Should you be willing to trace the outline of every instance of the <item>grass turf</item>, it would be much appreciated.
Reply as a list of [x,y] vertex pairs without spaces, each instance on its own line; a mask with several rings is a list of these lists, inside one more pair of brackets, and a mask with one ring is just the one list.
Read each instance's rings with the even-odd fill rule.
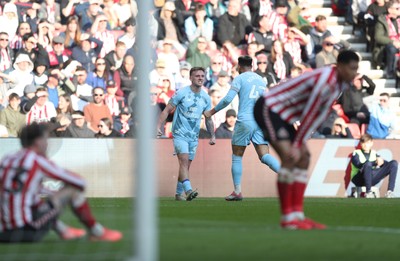
[[[220,261],[229,260],[352,260],[398,260],[400,245],[400,199],[378,199],[374,200],[358,199],[306,199],[306,213],[311,217],[329,225],[329,229],[322,231],[282,231],[278,225],[279,216],[277,199],[271,198],[266,199],[247,199],[242,202],[226,202],[221,199],[197,199],[191,202],[176,202],[171,199],[160,199],[160,260],[176,261],[183,260],[216,260]],[[0,260],[41,260],[126,260],[132,253],[131,199],[91,199],[90,203],[96,216],[109,227],[122,230],[125,237],[123,241],[118,243],[95,243],[84,240],[69,242],[60,241],[54,233],[49,234],[42,243],[30,244],[0,245]],[[68,210],[61,219],[72,225],[79,225]]]

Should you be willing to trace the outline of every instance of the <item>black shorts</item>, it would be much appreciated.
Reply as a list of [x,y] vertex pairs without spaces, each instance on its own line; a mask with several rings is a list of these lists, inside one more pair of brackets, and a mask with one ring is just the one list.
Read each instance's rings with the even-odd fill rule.
[[286,122],[276,113],[269,110],[265,110],[264,107],[265,101],[264,97],[260,97],[256,103],[254,109],[254,116],[257,123],[262,130],[264,135],[264,138],[268,141],[272,142],[282,140],[290,140],[292,143],[294,140],[296,135],[296,131],[293,125]]
[[47,201],[42,203],[37,207],[32,209],[32,213],[34,221],[20,228],[11,230],[7,230],[0,232],[0,242],[5,243],[30,242],[36,242],[41,241],[44,237],[54,226],[59,214],[58,210],[56,210],[51,202]]

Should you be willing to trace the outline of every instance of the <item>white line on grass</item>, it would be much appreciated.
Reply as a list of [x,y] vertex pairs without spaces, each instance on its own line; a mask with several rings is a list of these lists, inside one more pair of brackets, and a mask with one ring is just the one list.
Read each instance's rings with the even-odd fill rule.
[[345,231],[364,232],[381,233],[386,234],[400,234],[400,229],[396,228],[392,228],[376,227],[368,227],[348,226],[338,226],[336,227],[328,227],[328,230],[339,231]]

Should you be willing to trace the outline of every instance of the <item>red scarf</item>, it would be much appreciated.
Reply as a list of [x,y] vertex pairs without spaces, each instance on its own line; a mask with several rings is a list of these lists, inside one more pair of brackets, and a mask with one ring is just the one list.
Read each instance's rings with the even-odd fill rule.
[[[400,40],[400,36],[393,23],[392,22],[392,21],[388,15],[386,15],[386,19],[389,29],[389,38],[392,40]],[[398,31],[400,28],[400,20],[398,19],[396,19]]]

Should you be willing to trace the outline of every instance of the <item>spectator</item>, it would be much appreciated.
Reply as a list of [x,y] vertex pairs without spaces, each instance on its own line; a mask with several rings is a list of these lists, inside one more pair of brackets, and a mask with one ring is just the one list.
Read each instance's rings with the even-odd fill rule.
[[59,95],[59,100],[57,110],[56,108],[57,114],[57,118],[65,117],[69,119],[70,121],[72,118],[72,112],[73,114],[72,104],[71,100],[70,95],[65,94],[60,96]]
[[59,36],[64,38],[65,39],[64,44],[65,48],[71,50],[75,47],[79,45],[81,40],[81,31],[78,24],[80,19],[76,16],[69,16],[68,19],[66,26],[66,31],[61,33],[60,34]]
[[98,15],[101,15],[101,10],[100,6],[101,2],[100,0],[91,0],[87,2],[83,2],[79,4],[75,7],[75,13],[80,19],[80,27],[83,32],[87,32],[92,26]]
[[36,101],[38,98],[36,95],[36,90],[37,90],[36,86],[32,83],[24,87],[24,96],[21,97],[21,103],[20,105],[22,110],[21,111],[25,114],[29,112],[32,107],[36,102]]
[[6,127],[9,135],[11,137],[17,137],[19,136],[20,132],[25,125],[25,115],[21,112],[21,108],[20,106],[21,100],[19,96],[15,93],[11,93],[9,97],[9,105],[4,110],[0,111],[0,125],[2,125]]
[[86,83],[87,77],[87,71],[82,67],[77,67],[76,72],[75,70],[76,84],[76,92],[78,96],[89,97],[91,97],[92,96],[93,86],[90,85]]
[[114,3],[112,7],[116,14],[118,19],[118,27],[123,27],[124,23],[129,19],[132,17],[136,18],[137,12],[137,6],[135,0],[121,0],[119,1]]
[[213,55],[211,58],[211,65],[206,70],[206,80],[204,86],[208,88],[209,88],[217,81],[218,77],[218,75],[222,69],[223,62],[223,58],[224,59],[222,55],[218,54],[219,55]]
[[218,27],[219,18],[227,11],[227,9],[223,2],[220,0],[210,0],[205,6],[206,14],[213,22],[214,27],[214,31],[215,33]]
[[180,42],[181,43],[185,42],[184,25],[183,27],[184,21],[180,13],[175,12],[175,4],[171,1],[167,1],[161,10],[158,20],[158,29],[157,40],[161,40],[168,39]]
[[164,39],[163,43],[162,44],[162,48],[158,54],[158,59],[165,60],[163,61],[168,61],[168,65],[166,68],[167,73],[170,73],[174,75],[179,72],[180,67],[179,62],[178,56],[173,52],[173,47],[178,50],[180,49],[179,44],[178,42],[175,42],[169,39]]
[[286,16],[288,12],[288,4],[286,0],[276,0],[275,3],[275,7],[276,17],[273,21],[272,26],[272,30],[276,39],[280,39],[282,41],[286,41],[287,39],[287,34],[288,24]]
[[50,67],[53,68],[63,69],[65,63],[70,59],[71,53],[70,51],[66,50],[64,46],[65,40],[62,36],[57,36],[53,38],[52,43],[52,49],[49,53],[49,57]]
[[93,89],[93,102],[90,103],[84,107],[84,113],[88,128],[92,130],[93,132],[97,133],[99,130],[98,126],[100,122],[100,120],[104,118],[108,118],[110,119],[112,118],[111,113],[107,105],[104,104],[104,89],[100,87],[97,87]]
[[0,32],[0,71],[4,73],[5,73],[9,72],[12,68],[12,67],[14,60],[14,54],[13,50],[9,47],[9,37],[7,33],[5,32]]
[[135,69],[135,61],[133,56],[127,55],[124,59],[122,66],[114,73],[114,77],[113,78],[118,88],[116,95],[124,98],[127,99],[132,92],[135,96],[137,85],[137,83],[138,79],[134,69]]
[[273,74],[274,76],[278,81],[283,80],[290,76],[291,69],[295,66],[294,65],[293,60],[289,53],[285,52],[283,48],[283,44],[281,41],[277,40],[273,42],[273,47],[271,53],[268,58],[268,63],[267,70],[268,72]]
[[45,87],[47,88],[48,93],[50,102],[52,102],[57,109],[58,106],[59,96],[63,95],[66,93],[70,94],[75,92],[75,87],[71,81],[57,69],[53,69],[50,73],[48,77],[48,82],[47,82]]
[[322,50],[322,44],[326,37],[332,36],[332,34],[327,28],[327,22],[326,17],[322,15],[318,15],[315,19],[315,26],[310,30],[309,37],[310,39],[307,48],[308,63],[313,66],[315,65],[315,58],[318,53]]
[[226,111],[226,121],[220,125],[217,129],[215,133],[217,139],[232,139],[233,134],[235,125],[237,118],[237,116],[235,110],[231,109],[230,109]]
[[367,27],[367,31],[368,51],[372,52],[375,45],[375,26],[379,16],[387,13],[387,1],[383,0],[376,0],[368,6],[364,19],[366,20]]
[[48,23],[46,20],[40,20],[38,26],[38,31],[36,35],[35,36],[37,39],[37,43],[39,43],[47,52],[51,50],[51,43],[53,38],[53,34],[51,33],[55,30],[53,25]]
[[235,47],[246,43],[245,39],[246,31],[251,26],[245,15],[239,13],[240,11],[240,2],[236,0],[230,0],[228,6],[228,12],[221,16],[218,25],[217,38],[219,43],[221,46],[227,42],[232,43]]
[[116,138],[121,137],[121,134],[114,130],[113,127],[112,121],[108,118],[102,118],[99,123],[98,128],[99,128],[99,132],[94,136],[97,138]]
[[191,83],[189,76],[190,70],[192,68],[191,64],[185,61],[182,61],[180,64],[180,74],[175,77],[175,90],[177,91],[184,87],[189,86]]
[[248,39],[248,43],[254,42],[254,41],[259,45],[259,49],[269,53],[271,52],[274,36],[272,30],[271,32],[271,27],[270,22],[268,16],[264,15],[265,16],[260,16],[257,21],[258,26],[256,30],[250,33]]
[[117,40],[120,42],[126,43],[125,44],[127,49],[129,49],[133,47],[136,41],[136,20],[133,18],[129,18],[124,24],[124,31],[125,33]]
[[48,80],[47,69],[48,69],[46,61],[40,60],[37,59],[35,62],[34,73],[33,71],[34,77],[34,84],[37,85],[44,85]]
[[305,33],[308,34],[312,27],[311,23],[308,20],[313,10],[311,9],[310,11],[310,4],[308,0],[301,0],[303,1],[298,1],[298,5],[295,6],[291,8],[289,12],[287,17],[288,23]]
[[90,86],[99,87],[103,88],[105,90],[107,81],[112,79],[112,78],[108,69],[106,63],[105,59],[101,58],[97,58],[95,64],[95,69],[93,72],[89,73],[86,81]]
[[370,109],[370,121],[367,129],[367,133],[371,135],[373,138],[382,139],[391,138],[392,133],[395,128],[396,115],[394,113],[390,108],[390,102],[388,93],[381,93],[380,95],[379,104],[373,105]]
[[150,85],[157,85],[161,76],[167,74],[167,69],[166,71],[167,64],[166,66],[166,61],[162,59],[157,59],[156,63],[155,64],[155,68],[151,71],[149,76],[150,80]]
[[285,51],[289,53],[291,56],[295,65],[299,67],[304,67],[302,57],[302,46],[306,46],[308,44],[309,38],[302,32],[298,29],[294,27],[290,27],[287,31],[287,39],[285,43],[284,42],[284,47]]
[[[119,29],[119,26],[118,15],[114,6],[115,6],[113,0],[103,0],[103,3],[104,7],[102,11],[107,18],[108,22],[110,25],[111,30],[118,29]],[[130,9],[126,10],[125,9],[123,10],[119,10],[117,11],[123,12],[130,11]]]
[[380,55],[385,55],[386,65],[386,78],[392,79],[395,78],[395,72],[396,68],[395,57],[400,47],[400,20],[397,18],[400,14],[400,3],[397,1],[390,1],[388,4],[388,14],[379,16],[375,28],[375,41],[376,45],[374,49],[374,60],[376,64],[380,66],[381,60]]
[[46,0],[42,2],[38,15],[39,19],[44,19],[48,21],[51,24],[55,25],[56,28],[61,26],[60,21],[61,23],[61,17],[60,4],[55,2],[55,0]]
[[162,76],[160,79],[157,87],[160,89],[160,93],[158,97],[158,102],[168,104],[169,101],[175,93],[174,89],[171,82],[172,82],[171,78],[170,78],[167,76]]
[[266,54],[265,53],[261,53],[256,56],[257,60],[257,69],[255,70],[255,74],[256,73],[262,77],[268,87],[269,86],[272,84],[275,85],[277,82],[276,75],[267,71],[268,62],[268,58]]
[[81,111],[74,111],[72,114],[72,122],[67,128],[64,134],[64,137],[81,138],[94,138],[95,133],[93,131],[89,129],[85,120],[84,113]]
[[123,60],[126,54],[126,47],[125,43],[121,42],[117,42],[116,45],[115,50],[112,51],[108,53],[105,57],[107,68],[110,68],[110,71],[113,73],[122,66]]
[[322,49],[316,56],[315,63],[316,61],[316,68],[320,68],[324,66],[329,65],[336,64],[337,57],[339,53],[334,47],[334,38],[331,36],[325,38],[322,44]]
[[26,10],[26,14],[23,15],[22,20],[22,21],[26,22],[30,25],[31,31],[37,33],[38,31],[38,26],[40,19],[38,16],[38,10],[32,7],[31,7]]
[[373,95],[375,88],[375,84],[368,76],[359,74],[355,78],[349,88],[343,91],[342,95],[338,98],[338,103],[342,105],[343,110],[345,114],[349,119],[353,123],[357,123],[358,125],[365,124],[369,124],[370,114],[367,107],[363,102],[363,98],[369,95]]
[[109,30],[107,28],[107,23],[108,21],[106,16],[104,15],[97,15],[95,20],[91,28],[91,33],[93,37],[103,42],[103,45],[100,52],[99,57],[103,58],[107,54],[115,49],[115,41],[113,33]]
[[327,137],[330,138],[347,138],[352,139],[353,137],[351,133],[349,128],[348,128],[346,123],[343,118],[337,117],[334,122],[331,131],[331,135]]
[[187,18],[184,23],[186,35],[190,43],[196,39],[201,36],[205,38],[208,41],[212,41],[213,35],[214,25],[213,27],[213,22],[210,18],[206,17],[206,13],[204,5],[200,3],[196,3],[195,6],[195,10],[194,15]]
[[207,46],[207,41],[202,35],[195,40],[189,44],[188,50],[186,56],[188,62],[194,67],[201,67],[206,68],[210,66],[210,58],[206,52]]
[[36,91],[36,95],[35,99],[36,101],[32,107],[30,109],[26,116],[26,124],[29,125],[35,122],[38,123],[46,123],[51,121],[51,119],[56,117],[57,113],[55,108],[53,104],[48,99],[48,94],[46,89],[44,88],[38,88]]
[[114,81],[110,79],[107,83],[106,88],[105,102],[109,109],[113,118],[118,116],[119,114],[120,116],[120,108],[124,108],[124,102],[123,98],[116,96],[116,93],[118,89]]
[[378,155],[376,151],[372,149],[373,143],[373,138],[368,134],[364,134],[360,139],[361,149],[354,150],[351,160],[351,179],[353,183],[357,186],[366,186],[366,198],[373,198],[375,197],[371,191],[371,187],[377,184],[387,176],[389,176],[389,180],[388,189],[385,197],[389,198],[393,198],[394,194],[393,192],[395,188],[396,178],[398,167],[398,162],[394,160],[390,161],[391,162],[386,161]]
[[9,37],[10,41],[11,40],[10,44],[10,48],[13,49],[14,53],[17,53],[23,46],[23,37],[25,34],[30,33],[32,32],[31,27],[29,24],[30,23],[22,22],[19,25],[17,33],[13,38]]
[[114,122],[114,130],[121,134],[123,136],[124,136],[128,133],[132,132],[133,128],[134,128],[133,123],[130,112],[128,107],[123,107],[120,114],[115,120]]
[[9,35],[10,39],[13,39],[15,35],[18,28],[19,22],[18,14],[16,5],[12,3],[6,3],[3,8],[3,15],[0,16],[0,32],[5,32]]
[[[186,19],[194,14],[195,8],[195,1],[189,0],[176,0],[175,3],[176,9],[177,9],[176,13],[180,15],[185,19]],[[171,1],[167,1],[166,3],[170,2]]]
[[[72,51],[72,58],[77,61],[81,63],[82,65],[88,72],[93,70],[94,69],[94,65],[93,61],[98,57],[102,48],[103,44],[100,40],[90,37],[90,35],[86,33],[82,33],[80,39],[80,44],[79,46],[75,46]],[[92,41],[97,46],[93,49],[92,50],[91,45]]]
[[20,54],[27,54],[33,63],[38,59],[41,59],[46,62],[46,64],[49,68],[49,59],[48,54],[44,47],[39,43],[38,42],[35,37],[32,33],[28,33],[23,36],[23,46],[18,52],[16,56]]
[[8,91],[8,95],[12,93],[17,93],[22,98],[25,86],[33,83],[33,76],[32,72],[34,67],[32,62],[28,55],[24,54],[19,54],[16,58],[16,60],[13,66],[14,70],[9,73],[8,75],[0,72],[0,77],[7,80],[10,84],[10,88]]

